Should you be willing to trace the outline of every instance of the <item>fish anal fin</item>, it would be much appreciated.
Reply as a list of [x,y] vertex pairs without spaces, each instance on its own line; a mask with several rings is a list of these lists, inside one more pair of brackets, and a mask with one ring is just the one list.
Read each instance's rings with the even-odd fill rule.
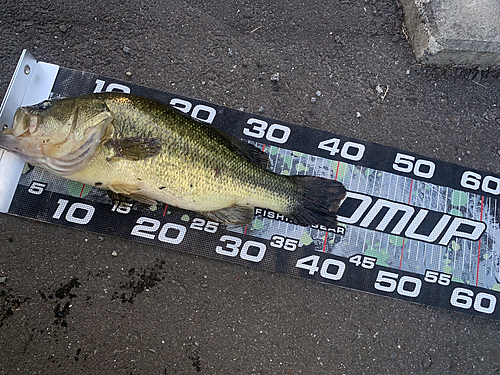
[[253,220],[254,214],[254,208],[250,206],[243,206],[236,205],[224,208],[218,210],[199,212],[209,219],[217,222],[229,224],[249,224]]
[[128,137],[124,138],[112,138],[105,142],[105,146],[113,149],[114,155],[108,159],[108,162],[112,162],[121,159],[127,159],[135,161],[151,157],[157,154],[161,151],[161,144],[157,138],[137,137]]

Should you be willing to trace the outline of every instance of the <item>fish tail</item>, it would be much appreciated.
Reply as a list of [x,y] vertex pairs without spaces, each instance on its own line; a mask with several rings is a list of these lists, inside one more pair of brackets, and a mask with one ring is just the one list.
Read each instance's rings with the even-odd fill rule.
[[337,181],[313,176],[291,176],[290,178],[298,189],[298,197],[293,205],[289,208],[288,217],[297,224],[306,226],[311,225],[324,225],[330,228],[335,228],[337,225],[336,213],[340,205],[346,194],[346,190],[343,184]]

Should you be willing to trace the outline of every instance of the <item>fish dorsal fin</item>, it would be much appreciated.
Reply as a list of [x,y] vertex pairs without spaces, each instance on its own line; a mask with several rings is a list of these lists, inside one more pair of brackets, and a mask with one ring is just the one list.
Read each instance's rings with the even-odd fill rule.
[[254,211],[253,207],[247,206],[241,206],[235,205],[229,207],[223,208],[218,210],[201,212],[200,213],[212,220],[217,222],[229,224],[249,224],[253,219],[254,215]]
[[161,151],[161,145],[157,138],[133,137],[128,137],[124,138],[112,138],[105,142],[105,146],[113,149],[114,155],[107,160],[110,162],[120,159],[127,159],[135,161],[151,157],[157,154]]
[[262,168],[267,169],[271,166],[269,155],[267,154],[257,147],[251,144],[239,139],[216,128],[214,128],[220,135],[228,141],[230,147],[238,154],[247,160],[253,163],[260,165]]
[[268,169],[271,165],[271,163],[268,155],[257,147],[223,131],[210,124],[203,122],[196,118],[194,118],[179,110],[179,108],[171,107],[182,116],[190,120],[193,120],[203,126],[208,127],[215,133],[227,141],[227,146],[233,151],[247,160],[260,166],[265,169]]

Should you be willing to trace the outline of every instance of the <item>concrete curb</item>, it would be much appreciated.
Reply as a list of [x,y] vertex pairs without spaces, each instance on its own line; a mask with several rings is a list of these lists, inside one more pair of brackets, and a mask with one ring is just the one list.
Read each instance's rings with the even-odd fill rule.
[[420,61],[427,64],[443,66],[452,65],[467,66],[473,68],[500,68],[500,1],[496,0],[401,0],[404,8],[406,29],[416,57]]

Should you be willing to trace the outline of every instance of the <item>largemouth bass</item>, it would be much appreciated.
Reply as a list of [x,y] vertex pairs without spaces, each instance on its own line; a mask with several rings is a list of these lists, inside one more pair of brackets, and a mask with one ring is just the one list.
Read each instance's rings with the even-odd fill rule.
[[278,212],[300,225],[320,224],[330,227],[336,227],[336,212],[346,193],[344,186],[339,182],[318,177],[278,175],[268,170],[269,160],[268,155],[252,145],[227,134],[208,124],[198,122],[175,109],[159,102],[141,97],[119,93],[102,93],[73,98],[47,100],[33,106],[19,108],[16,112],[12,129],[4,129],[0,134],[0,148],[16,153],[29,163],[71,180],[109,190],[147,204],[153,204],[157,201],[200,213],[212,220],[223,223],[246,224],[252,222],[255,206]]

